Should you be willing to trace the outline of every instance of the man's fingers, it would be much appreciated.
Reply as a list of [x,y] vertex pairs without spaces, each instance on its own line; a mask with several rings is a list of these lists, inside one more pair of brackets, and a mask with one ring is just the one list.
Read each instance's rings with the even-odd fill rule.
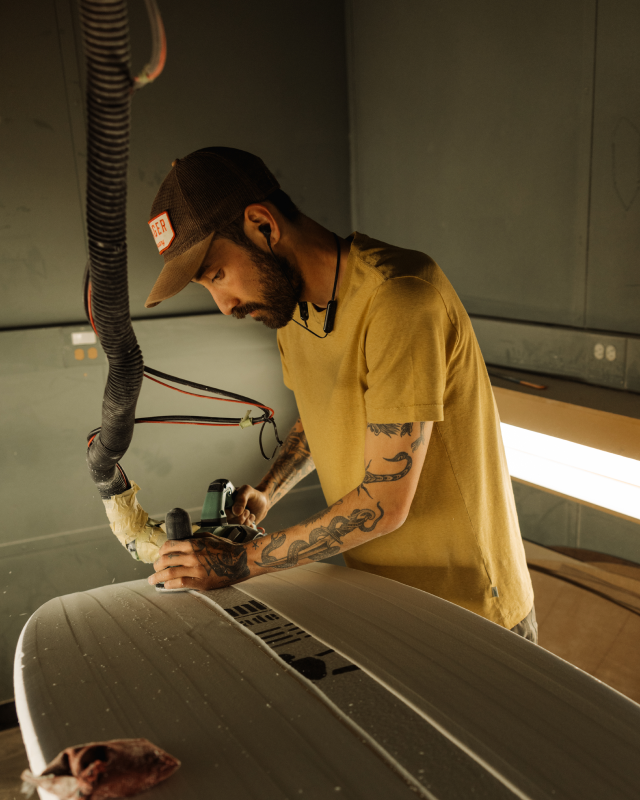
[[229,511],[229,521],[238,524],[250,524],[253,522],[260,521],[265,517],[268,510],[268,502],[264,494],[253,487],[249,485],[243,485],[237,489],[234,499],[233,505]]
[[199,577],[204,576],[205,572],[199,564],[195,566],[178,565],[161,569],[147,579],[152,586],[158,583],[165,583],[179,579],[189,577]]
[[160,557],[173,552],[175,554],[191,552],[192,550],[189,539],[184,540],[166,540],[159,551]]
[[160,555],[153,565],[156,573],[168,568],[177,567],[197,567],[200,563],[190,547],[188,552],[170,552],[164,555]]
[[234,503],[231,510],[235,517],[241,518],[244,515],[250,495],[253,490],[251,486],[247,485],[244,485],[237,489],[234,499]]
[[187,576],[180,578],[171,580],[164,582],[164,589],[177,589],[181,588],[192,589],[200,589],[204,588],[202,580],[191,576]]
[[164,586],[165,589],[178,589],[182,588],[187,589],[200,589],[205,588],[205,579],[190,575],[186,575],[168,580],[160,581]]

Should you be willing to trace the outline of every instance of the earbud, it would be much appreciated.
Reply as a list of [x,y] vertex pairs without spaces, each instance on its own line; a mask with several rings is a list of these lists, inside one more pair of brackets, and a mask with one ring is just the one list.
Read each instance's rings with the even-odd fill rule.
[[268,223],[264,223],[258,227],[258,230],[264,235],[267,240],[267,241],[270,245],[271,228],[269,224]]

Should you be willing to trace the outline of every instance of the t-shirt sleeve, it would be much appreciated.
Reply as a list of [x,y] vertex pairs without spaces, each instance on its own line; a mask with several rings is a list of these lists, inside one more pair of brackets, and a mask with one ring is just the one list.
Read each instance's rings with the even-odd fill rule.
[[285,385],[288,389],[293,390],[293,387],[290,378],[286,361],[284,348],[282,338],[278,331],[277,339],[280,355],[282,367],[283,376],[283,380]]
[[425,421],[440,421],[444,419],[444,396],[448,358],[457,339],[457,333],[450,320],[442,297],[432,284],[416,277],[400,277],[387,280],[377,290],[369,309],[363,343],[367,367],[367,387],[364,395],[368,423],[395,423]]

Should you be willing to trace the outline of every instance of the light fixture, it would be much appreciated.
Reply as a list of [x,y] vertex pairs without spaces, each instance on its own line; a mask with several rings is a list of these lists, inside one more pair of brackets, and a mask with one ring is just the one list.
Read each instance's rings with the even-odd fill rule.
[[512,477],[609,510],[640,520],[640,461],[610,453],[540,433],[501,423],[503,437],[509,470]]

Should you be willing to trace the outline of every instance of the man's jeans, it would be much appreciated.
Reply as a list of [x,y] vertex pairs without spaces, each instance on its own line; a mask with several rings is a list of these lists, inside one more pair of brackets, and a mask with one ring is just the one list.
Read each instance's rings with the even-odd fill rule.
[[538,640],[538,628],[534,606],[526,617],[518,624],[511,629],[511,631],[537,644]]

